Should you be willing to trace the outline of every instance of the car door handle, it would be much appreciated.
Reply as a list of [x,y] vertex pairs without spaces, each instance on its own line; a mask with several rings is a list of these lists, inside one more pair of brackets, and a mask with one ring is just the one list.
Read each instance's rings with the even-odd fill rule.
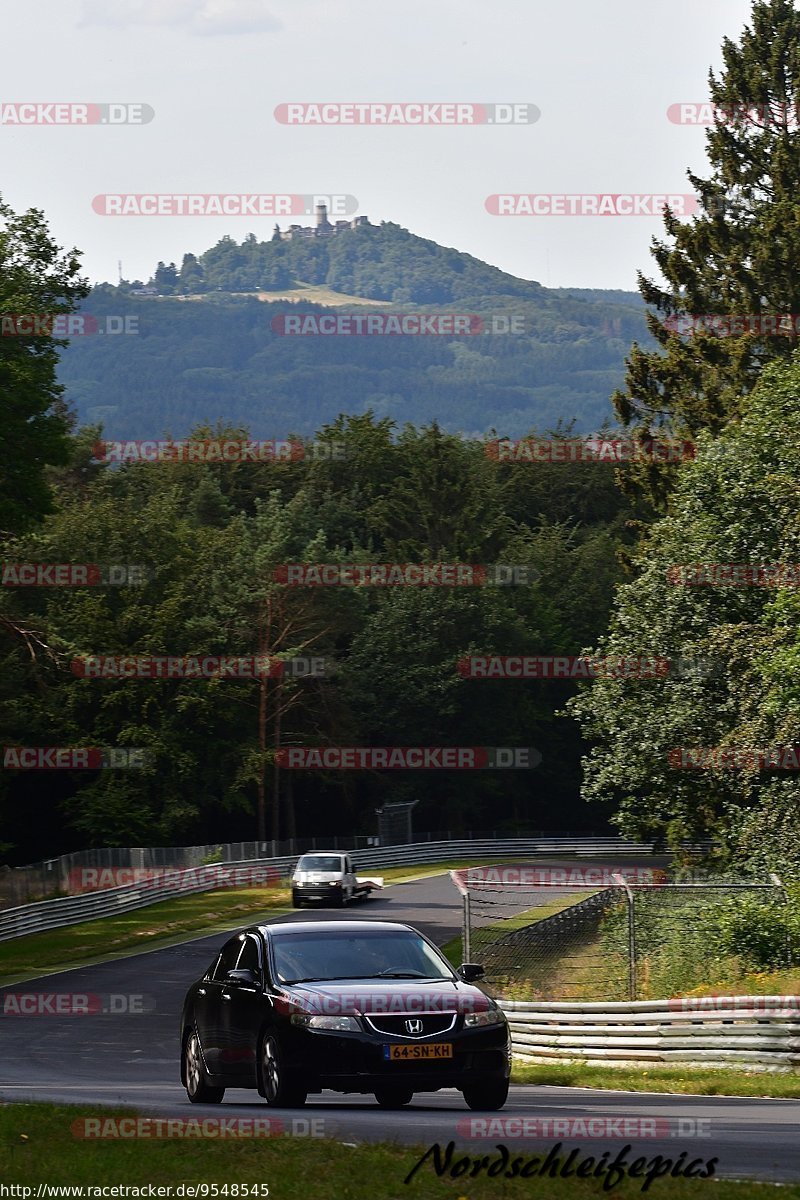
[[231,1000],[232,998],[231,994],[223,992],[220,997],[224,1000]]
[[200,996],[205,996],[206,994],[206,989],[204,988],[198,988],[196,993]]

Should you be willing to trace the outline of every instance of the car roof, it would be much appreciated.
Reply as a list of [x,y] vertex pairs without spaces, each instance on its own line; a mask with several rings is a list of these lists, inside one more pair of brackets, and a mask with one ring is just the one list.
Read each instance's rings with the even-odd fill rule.
[[374,930],[388,932],[417,932],[408,925],[396,922],[389,922],[364,919],[363,920],[307,921],[287,921],[257,927],[263,934],[272,936],[288,934],[294,932],[323,932],[327,934],[338,931],[343,932],[358,932],[366,930]]

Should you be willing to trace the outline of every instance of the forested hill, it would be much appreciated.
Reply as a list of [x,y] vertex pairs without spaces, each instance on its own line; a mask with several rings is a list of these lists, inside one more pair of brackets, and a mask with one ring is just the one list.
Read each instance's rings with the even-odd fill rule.
[[[445,248],[389,223],[363,226],[325,238],[260,241],[252,234],[241,243],[227,237],[200,256],[185,255],[181,267],[159,264],[147,286],[155,291],[141,296],[143,283],[98,286],[83,308],[102,322],[107,315],[128,318],[129,335],[75,337],[64,352],[59,375],[82,423],[101,421],[108,437],[182,436],[200,423],[245,425],[255,437],[309,434],[341,413],[372,412],[421,426],[435,418],[448,430],[476,435],[492,430],[512,437],[574,419],[576,431],[590,432],[611,419],[610,394],[622,382],[624,358],[634,340],[648,344],[641,301],[633,293],[548,289],[537,282],[519,279],[457,250]],[[284,313],[476,313],[484,318],[485,332],[456,335],[395,336],[285,335],[279,331]]]
[[494,297],[535,298],[544,291],[540,283],[520,279],[462,252],[414,235],[396,224],[386,222],[379,226],[365,225],[330,236],[261,241],[251,234],[240,244],[226,237],[199,258],[187,254],[176,273],[162,267],[152,276],[160,291],[192,293],[218,289],[231,292],[286,288],[299,279],[311,284],[324,284],[338,292],[374,300],[406,304],[443,304],[487,301]]

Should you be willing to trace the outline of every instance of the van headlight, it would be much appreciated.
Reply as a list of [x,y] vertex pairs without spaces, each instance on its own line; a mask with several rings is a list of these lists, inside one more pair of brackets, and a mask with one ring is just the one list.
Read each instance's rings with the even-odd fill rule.
[[351,1016],[338,1016],[293,1014],[291,1018],[291,1024],[302,1026],[306,1028],[339,1032],[346,1031],[360,1031],[360,1026],[356,1018]]
[[465,1027],[481,1027],[492,1026],[504,1023],[506,1019],[502,1011],[498,1008],[492,1008],[485,1011],[474,1012],[466,1014],[464,1021]]

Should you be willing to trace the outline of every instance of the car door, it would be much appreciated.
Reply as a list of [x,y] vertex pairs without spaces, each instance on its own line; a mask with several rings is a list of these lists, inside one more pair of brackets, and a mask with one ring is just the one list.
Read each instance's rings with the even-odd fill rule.
[[355,878],[351,861],[347,855],[344,859],[344,869],[343,888],[348,896],[352,896],[355,891]]
[[224,945],[210,975],[199,984],[195,996],[195,1019],[207,1068],[213,1074],[225,1073],[222,1056],[225,1046],[225,1032],[222,1016],[224,980],[230,970],[234,969],[242,949],[242,936],[238,935]]
[[239,954],[234,969],[254,971],[256,983],[227,979],[222,981],[220,996],[220,1015],[222,1035],[221,1070],[226,1076],[242,1078],[243,1086],[254,1079],[257,1047],[256,1043],[263,1019],[265,1004],[263,993],[263,967],[260,941],[256,934],[250,933],[242,936]]

